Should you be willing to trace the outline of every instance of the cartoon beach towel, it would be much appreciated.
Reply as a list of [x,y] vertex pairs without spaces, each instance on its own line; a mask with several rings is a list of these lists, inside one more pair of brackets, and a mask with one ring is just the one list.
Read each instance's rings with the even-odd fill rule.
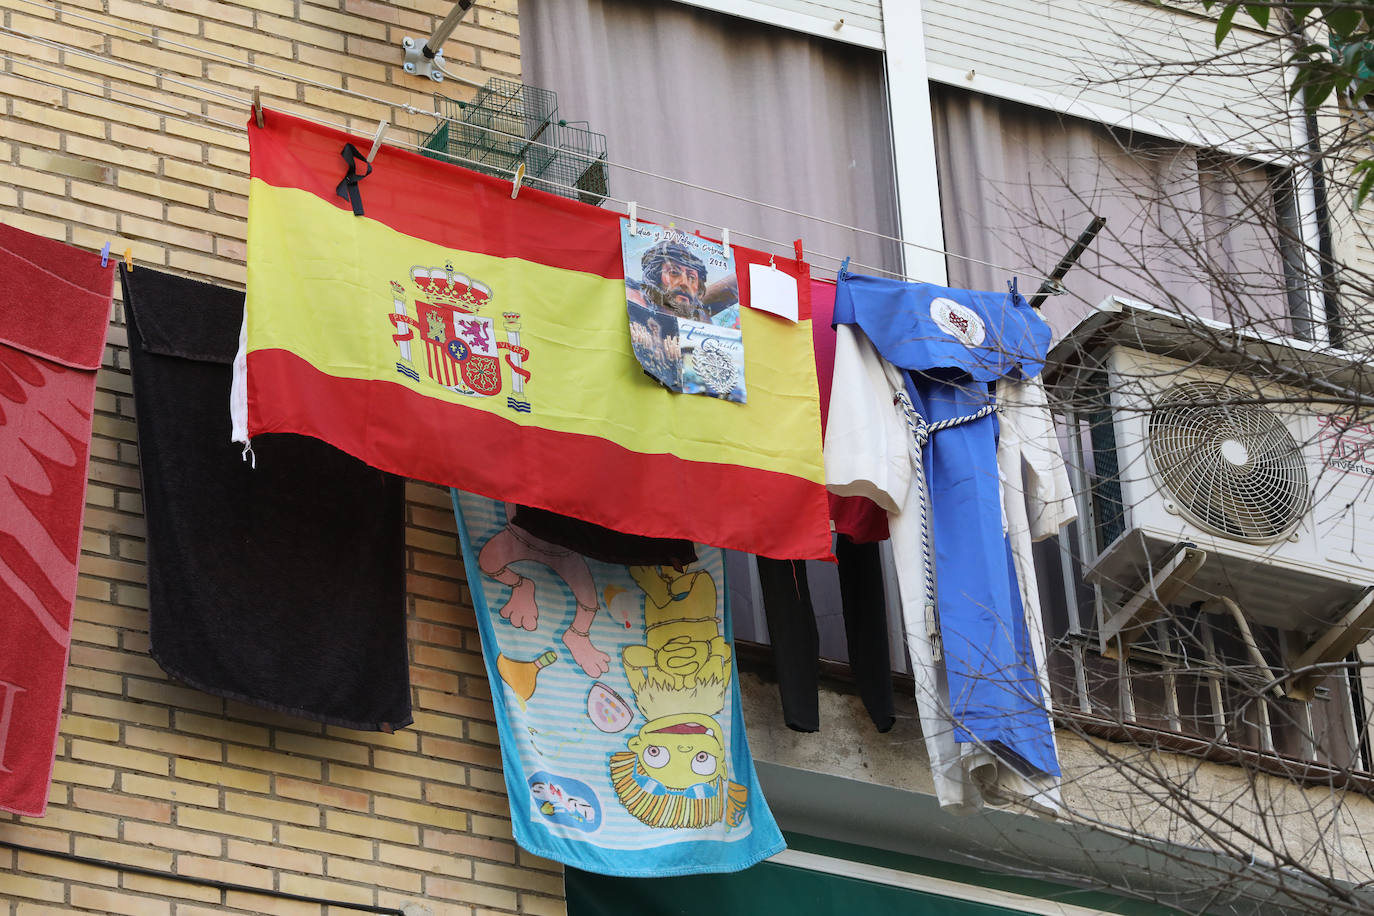
[[698,560],[683,567],[610,565],[540,539],[513,522],[514,506],[453,490],[453,502],[493,696],[515,839],[527,851],[585,870],[613,876],[652,877],[742,870],[786,848],[760,791],[745,735],[732,650],[721,550],[697,545]]

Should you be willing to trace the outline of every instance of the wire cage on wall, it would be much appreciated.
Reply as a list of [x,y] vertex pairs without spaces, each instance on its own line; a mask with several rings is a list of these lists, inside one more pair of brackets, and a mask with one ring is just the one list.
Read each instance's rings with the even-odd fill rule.
[[522,161],[526,167],[525,181],[537,188],[594,205],[601,203],[608,191],[606,136],[590,130],[586,122],[570,122],[559,119],[556,93],[503,78],[492,78],[467,102],[454,101],[436,94],[436,111],[445,118],[421,142],[425,155],[508,180]]

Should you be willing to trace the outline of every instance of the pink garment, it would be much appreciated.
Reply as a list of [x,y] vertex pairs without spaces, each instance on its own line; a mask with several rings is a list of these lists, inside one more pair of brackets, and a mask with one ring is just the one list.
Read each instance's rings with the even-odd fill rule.
[[[823,431],[828,415],[836,347],[836,334],[832,322],[836,286],[833,281],[810,279],[811,316]],[[886,540],[889,536],[886,511],[865,497],[840,497],[829,493],[830,512],[837,531],[858,543]]]

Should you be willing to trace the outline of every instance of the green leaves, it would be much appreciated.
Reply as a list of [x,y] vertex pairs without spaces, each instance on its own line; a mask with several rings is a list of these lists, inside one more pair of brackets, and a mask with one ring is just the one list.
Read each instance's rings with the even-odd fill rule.
[[[1200,0],[1202,8],[1216,15],[1215,41],[1218,48],[1235,29],[1238,14],[1243,12],[1254,25],[1270,31],[1269,37],[1283,49],[1284,65],[1292,70],[1289,98],[1300,99],[1307,113],[1312,113],[1334,96],[1346,96],[1360,102],[1367,99],[1374,104],[1374,0],[1325,2],[1294,2],[1290,0],[1262,0],[1256,3],[1239,0]],[[1374,158],[1359,162],[1354,168],[1356,207],[1374,194]],[[1250,43],[1256,36],[1237,36],[1243,44]]]
[[1364,21],[1363,8],[1368,8],[1368,4],[1336,4],[1323,4],[1325,22],[1330,29],[1334,40],[1344,40],[1360,29]]
[[1221,45],[1227,35],[1231,30],[1234,18],[1240,8],[1241,4],[1237,3],[1228,3],[1220,15],[1216,28],[1215,40],[1218,47]]
[[1203,9],[1210,11],[1220,8],[1215,36],[1218,47],[1233,28],[1236,14],[1242,10],[1260,29],[1268,29],[1277,11],[1282,11],[1274,24],[1285,29],[1302,29],[1318,13],[1317,19],[1329,32],[1333,42],[1342,43],[1353,38],[1362,38],[1370,35],[1370,24],[1374,17],[1374,2],[1336,2],[1322,3],[1288,2],[1277,0],[1257,3],[1232,0],[1202,0]]
[[1355,195],[1355,207],[1360,207],[1374,188],[1374,160],[1366,160],[1357,164],[1352,171],[1352,176],[1360,178]]

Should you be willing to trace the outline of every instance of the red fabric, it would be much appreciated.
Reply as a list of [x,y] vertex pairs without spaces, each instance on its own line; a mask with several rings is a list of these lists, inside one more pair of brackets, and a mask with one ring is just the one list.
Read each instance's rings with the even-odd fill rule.
[[[823,431],[827,422],[836,348],[836,335],[832,322],[836,286],[833,282],[816,279],[810,281],[810,306],[812,318],[813,344],[815,351]],[[840,497],[829,493],[830,512],[837,531],[860,543],[886,540],[889,536],[887,514],[881,507],[864,497]]]
[[[114,266],[100,267],[100,256],[5,225],[0,227],[0,343],[72,368],[98,370],[103,352]],[[99,321],[73,318],[73,310],[91,308],[102,296],[106,313]]]
[[[523,481],[519,502],[637,534],[642,524],[635,507],[653,504],[656,514],[655,537],[699,540],[716,547],[749,543],[757,554],[784,559],[831,559],[828,539],[799,541],[797,532],[782,524],[761,532],[754,520],[768,516],[776,506],[806,505],[820,498],[816,484],[796,476],[732,465],[691,461],[669,454],[636,453],[603,438],[521,426],[504,417],[437,401],[397,384],[332,377],[288,350],[268,349],[248,352],[249,407],[254,433],[293,432],[320,438],[378,469],[448,485],[491,498],[504,498],[511,480]],[[507,442],[499,461],[466,462],[461,481],[452,480],[453,453],[475,442]],[[365,426],[330,411],[339,404],[366,404],[371,421]],[[296,398],[254,397],[253,391],[278,391],[290,387]],[[581,494],[583,504],[569,503],[569,494]],[[701,494],[729,494],[729,498],[704,499]],[[396,466],[395,455],[405,455],[405,467]],[[621,495],[616,501],[604,499],[610,491]],[[455,428],[463,429],[461,441],[452,435]]]
[[[455,249],[501,257],[516,257],[554,267],[590,273],[607,278],[624,279],[619,214],[523,186],[516,200],[510,198],[510,182],[470,171],[388,145],[379,154],[385,163],[358,185],[368,217],[407,235]],[[351,205],[334,192],[345,167],[340,151],[344,143],[367,144],[365,139],[265,109],[265,128],[258,128],[249,118],[250,176],[277,187],[303,189],[352,216]]]
[[[449,406],[384,384],[358,386],[322,374],[307,361],[254,348],[250,331],[247,381],[248,433],[291,432],[319,437],[378,468],[566,514],[627,533],[698,541],[781,558],[832,559],[824,483],[746,467],[635,453],[593,436],[563,436],[479,414],[462,405]],[[616,213],[525,187],[513,201],[508,182],[387,146],[377,169],[359,185],[367,217],[408,236],[456,250],[527,261],[615,280],[624,280],[620,218]],[[351,207],[335,190],[344,169],[341,146],[365,140],[268,110],[264,129],[249,122],[251,177],[258,182],[310,192],[353,220]],[[333,404],[344,390],[367,406],[365,414],[331,412],[306,392],[326,393]],[[736,258],[767,258],[736,246]],[[752,399],[749,406],[766,422],[767,412]],[[251,257],[248,309],[254,309]],[[793,259],[788,262],[806,275],[809,268]],[[403,403],[410,414],[398,414],[391,406]],[[606,493],[625,494],[621,500],[608,500]],[[399,467],[400,454],[415,461]]]
[[[735,257],[737,278],[739,289],[739,300],[742,306],[748,306],[750,299],[750,264],[769,264],[797,280],[798,292],[798,320],[806,320],[813,317],[812,302],[812,286],[809,263],[792,258],[778,257],[763,252],[732,245]],[[827,324],[833,309],[834,290],[831,283],[831,308],[826,318]],[[828,384],[821,389],[821,395],[824,399],[828,390]],[[822,421],[824,421],[824,401],[822,399]],[[833,342],[832,355],[827,365],[833,365]]]
[[101,268],[97,256],[0,225],[0,455],[0,666],[0,809],[37,817],[45,811],[63,693],[78,564],[95,383],[110,308],[113,268]]

